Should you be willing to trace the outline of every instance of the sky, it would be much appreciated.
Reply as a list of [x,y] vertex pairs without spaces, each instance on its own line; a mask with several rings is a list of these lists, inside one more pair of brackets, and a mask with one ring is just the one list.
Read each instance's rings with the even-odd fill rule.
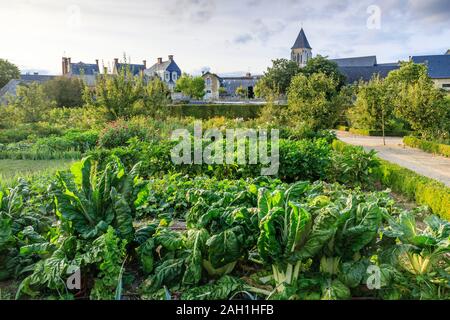
[[167,60],[168,55],[173,54],[177,63],[184,72],[199,74],[203,69],[222,74],[240,74],[244,73],[261,74],[271,63],[272,58],[290,58],[290,50],[302,26],[313,49],[313,54],[337,58],[371,55],[376,55],[379,63],[395,62],[413,55],[432,54],[441,54],[450,48],[450,0],[222,0],[39,0],[0,0],[0,58],[6,59],[19,66],[22,72],[38,72],[42,74],[61,74],[61,57],[70,56],[73,62],[95,63],[95,59],[99,59],[101,65],[110,67],[114,58],[125,58],[132,63],[141,63],[145,59],[150,67],[160,56]]

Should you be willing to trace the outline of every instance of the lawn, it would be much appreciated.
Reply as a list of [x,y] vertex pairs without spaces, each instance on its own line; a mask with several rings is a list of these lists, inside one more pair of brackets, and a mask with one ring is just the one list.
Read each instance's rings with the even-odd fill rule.
[[68,168],[70,164],[74,162],[73,160],[68,160],[62,159],[64,160],[0,160],[0,185],[8,185],[19,176],[22,177],[36,174],[37,173],[50,173]]

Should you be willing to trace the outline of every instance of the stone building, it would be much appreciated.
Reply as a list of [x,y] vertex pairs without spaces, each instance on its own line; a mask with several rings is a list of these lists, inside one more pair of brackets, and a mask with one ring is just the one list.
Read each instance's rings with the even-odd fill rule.
[[152,78],[156,76],[160,78],[164,82],[166,83],[171,91],[173,91],[175,87],[176,81],[180,78],[182,74],[181,70],[174,60],[174,56],[169,54],[167,62],[162,59],[163,58],[158,58],[156,63],[150,68],[145,70],[144,72],[147,77]]
[[96,82],[96,78],[99,73],[100,75],[99,60],[97,59],[95,64],[80,62],[76,63],[72,63],[71,58],[69,57],[62,57],[62,75],[70,77],[77,77],[81,79],[89,86],[94,86]]
[[222,80],[218,75],[209,72],[205,72],[202,76],[205,82],[205,93],[204,100],[212,101],[219,100],[220,96],[220,91]]
[[292,48],[291,49],[291,60],[295,62],[301,67],[305,67],[307,63],[312,57],[312,49],[308,41],[304,31],[303,28],[302,28]]

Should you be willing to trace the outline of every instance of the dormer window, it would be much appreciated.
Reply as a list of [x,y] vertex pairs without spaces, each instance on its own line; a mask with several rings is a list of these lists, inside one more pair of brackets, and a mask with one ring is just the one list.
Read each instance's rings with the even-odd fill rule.
[[170,81],[170,74],[167,70],[165,73],[165,81],[168,82]]
[[206,82],[207,86],[211,86],[211,78],[208,77],[206,80]]
[[174,82],[177,81],[178,74],[176,73],[178,72],[173,72],[172,75],[172,79]]

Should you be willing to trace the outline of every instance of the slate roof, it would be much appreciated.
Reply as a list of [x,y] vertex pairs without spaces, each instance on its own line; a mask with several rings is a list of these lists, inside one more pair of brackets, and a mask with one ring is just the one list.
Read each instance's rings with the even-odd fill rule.
[[24,74],[20,76],[20,78],[21,80],[34,82],[43,82],[51,80],[57,76],[49,75],[30,74]]
[[153,66],[148,69],[148,72],[152,74],[155,73],[156,73],[159,71],[163,71],[167,70],[170,65],[172,61],[168,60],[169,61],[163,61],[163,62],[159,64],[159,63],[154,64]]
[[376,56],[367,56],[363,57],[356,57],[337,59],[329,59],[332,61],[338,64],[339,67],[372,67],[376,65],[377,65],[377,60]]
[[2,102],[6,101],[6,95],[8,94],[12,96],[16,96],[17,92],[17,87],[20,85],[25,85],[30,84],[35,82],[42,83],[50,80],[56,77],[57,76],[47,75],[29,74],[25,74],[20,76],[20,79],[13,79],[8,82],[3,88],[0,88],[0,102]]
[[[116,69],[119,74],[123,69],[123,68],[129,68],[134,76],[139,75],[141,71],[143,71],[146,69],[144,65],[142,64],[133,64],[117,63],[116,65]],[[129,69],[125,69],[127,70]]]
[[77,62],[79,63],[70,63],[70,69],[69,74],[74,75],[82,75],[80,74],[87,75],[95,75],[100,73],[99,68],[97,64],[88,64],[81,62]]
[[258,75],[253,76],[253,75],[249,77],[243,76],[245,77],[222,77],[220,78],[221,82],[221,85],[226,89],[227,93],[227,95],[231,96],[235,96],[236,94],[236,89],[241,86],[245,88],[252,87],[254,87],[259,80],[260,80],[262,76]]
[[414,56],[411,58],[414,63],[419,63],[427,65],[428,69],[428,75],[433,79],[437,79],[450,78],[450,55],[446,54],[447,55],[438,55],[418,56]]
[[367,81],[371,80],[374,74],[378,74],[381,78],[385,78],[390,72],[399,68],[400,66],[397,64],[387,64],[385,65],[380,65],[364,67],[339,67],[340,72],[346,76],[347,83],[351,84],[360,80]]
[[303,28],[302,28],[292,48],[290,49],[297,49],[301,48],[312,49],[307,39],[304,31]]

